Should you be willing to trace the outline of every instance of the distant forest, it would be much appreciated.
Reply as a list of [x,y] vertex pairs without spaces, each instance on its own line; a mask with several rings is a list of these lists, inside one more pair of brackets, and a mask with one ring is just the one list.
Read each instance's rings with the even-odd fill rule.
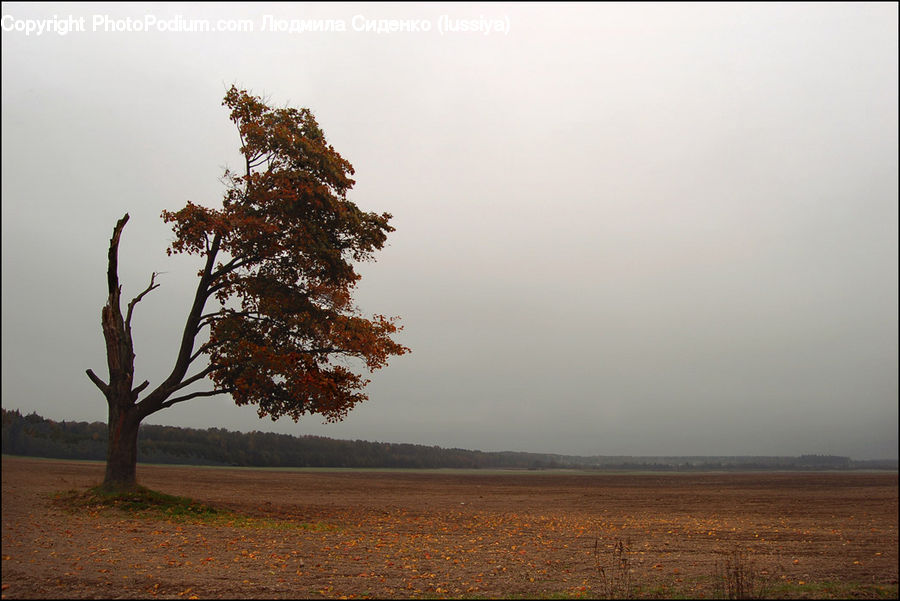
[[[317,436],[296,436],[255,431],[246,434],[212,427],[204,430],[145,424],[139,431],[138,460],[143,463],[263,467],[385,468],[552,469],[655,471],[844,470],[875,469],[898,470],[898,460],[853,460],[847,457],[824,455],[804,455],[796,457],[755,456],[691,457],[573,456],[519,452],[487,452],[422,445],[340,440]],[[55,422],[34,413],[24,416],[19,412],[2,409],[2,453],[59,459],[106,460],[107,424],[100,422]]]

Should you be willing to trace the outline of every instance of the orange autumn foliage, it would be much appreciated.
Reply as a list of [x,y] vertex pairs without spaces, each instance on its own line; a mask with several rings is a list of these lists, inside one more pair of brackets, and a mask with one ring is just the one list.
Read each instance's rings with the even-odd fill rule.
[[214,368],[209,374],[217,389],[230,393],[238,405],[256,404],[260,416],[288,416],[296,421],[303,414],[320,414],[330,421],[340,420],[355,404],[367,398],[361,391],[368,381],[341,363],[341,359],[358,358],[370,371],[383,367],[391,356],[409,352],[390,337],[399,329],[395,319],[383,316],[363,317],[353,305],[352,292],[359,278],[353,263],[371,259],[394,228],[389,225],[390,215],[364,212],[346,197],[354,182],[352,165],[333,150],[309,109],[271,108],[260,99],[232,86],[224,101],[239,132],[246,171],[241,176],[226,170],[227,190],[221,211],[189,204],[177,212],[163,211],[163,220],[172,223],[176,237],[168,252],[222,256],[211,275],[208,289],[219,301],[219,309],[204,316],[201,324],[210,328],[210,340],[202,347]]

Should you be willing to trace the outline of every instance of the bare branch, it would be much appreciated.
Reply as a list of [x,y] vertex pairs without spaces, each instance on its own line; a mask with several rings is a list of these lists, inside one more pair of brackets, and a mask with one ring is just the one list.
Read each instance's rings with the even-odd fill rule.
[[209,296],[208,289],[215,260],[221,244],[221,235],[217,233],[213,238],[212,244],[196,290],[195,297],[184,327],[180,349],[171,373],[153,394],[177,388],[187,371],[193,351],[194,342],[199,330],[200,317],[203,313],[204,306]]
[[148,386],[149,386],[149,381],[145,380],[145,381],[135,388],[132,392],[135,396],[135,397]]
[[206,351],[214,346],[212,343],[208,342],[199,347],[197,351],[193,354],[189,360],[189,363],[191,363],[204,353]]
[[215,280],[224,275],[259,258],[253,255],[253,257],[235,258],[230,261],[219,269],[212,273],[211,279]]
[[211,323],[216,318],[220,318],[237,316],[248,317],[254,317],[260,313],[257,311],[239,311],[231,309],[222,308],[212,313],[208,313],[201,316],[201,319],[206,320]]
[[241,144],[241,150],[243,151],[246,146],[246,142],[242,131],[239,125],[238,129],[239,137]]
[[227,283],[219,283],[219,284],[212,286],[206,289],[205,294],[205,298],[208,298],[212,296],[219,290],[226,287]]
[[214,396],[220,394],[226,394],[231,393],[234,389],[224,389],[222,390],[213,390],[193,393],[165,401],[160,405],[160,409],[169,407],[177,403],[186,401],[194,398]]
[[126,329],[130,329],[130,323],[134,306],[147,294],[154,289],[159,287],[159,284],[155,284],[155,277],[159,274],[156,272],[152,272],[150,283],[146,289],[128,303],[125,323]]
[[114,228],[113,235],[110,241],[110,245],[108,253],[108,291],[111,296],[119,291],[117,271],[117,256],[118,246],[122,231],[129,218],[129,214],[126,213],[117,223]]
[[248,161],[251,168],[255,168],[269,161],[269,153],[264,153],[260,152]]
[[86,373],[89,378],[106,396],[109,390],[109,386],[100,379],[91,369],[87,369]]
[[214,371],[221,368],[221,366],[211,365],[205,369],[191,377],[185,380],[175,387],[171,392],[174,392],[190,385],[197,381],[202,379]]
[[[212,326],[213,320],[211,319],[204,319],[197,324],[196,330],[197,336],[206,326]],[[193,361],[196,356],[196,354],[190,358],[189,363]]]

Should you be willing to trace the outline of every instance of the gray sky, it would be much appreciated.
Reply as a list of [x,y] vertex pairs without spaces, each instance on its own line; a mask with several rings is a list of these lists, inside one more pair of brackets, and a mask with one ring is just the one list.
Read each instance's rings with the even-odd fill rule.
[[[162,271],[161,287],[140,302],[134,320],[138,378],[157,383],[169,372],[195,283],[198,259],[164,255],[172,234],[158,214],[191,201],[213,207],[221,201],[223,167],[238,164],[238,137],[220,100],[232,82],[282,104],[311,107],[333,146],[357,168],[353,200],[366,210],[392,212],[396,229],[376,263],[364,265],[357,299],[364,312],[402,316],[405,328],[399,340],[414,350],[373,375],[369,399],[339,424],[323,425],[320,417],[272,422],[224,397],[200,398],[153,415],[146,422],[199,428],[218,427],[479,449],[614,455],[788,455],[828,452],[862,459],[898,457],[898,17],[897,4],[469,4],[207,4],[2,4],[2,405],[59,420],[106,420],[106,403],[83,370],[107,373],[99,315],[105,299],[106,250],[114,223],[130,212],[119,254],[126,301],[146,287],[151,271]],[[251,32],[188,31],[192,18],[228,27],[242,22]],[[444,16],[478,26],[499,19],[502,31],[451,31]],[[322,20],[346,31],[289,31]],[[419,31],[376,31],[394,19]]]

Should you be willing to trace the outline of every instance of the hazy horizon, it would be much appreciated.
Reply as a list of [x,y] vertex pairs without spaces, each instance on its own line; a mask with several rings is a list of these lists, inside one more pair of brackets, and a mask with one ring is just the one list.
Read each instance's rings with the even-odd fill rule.
[[[134,309],[136,380],[157,384],[169,372],[196,281],[197,258],[165,256],[172,233],[159,214],[191,202],[215,207],[221,201],[223,168],[239,164],[239,138],[220,102],[232,82],[275,103],[311,109],[333,147],[354,165],[356,185],[349,195],[363,210],[392,213],[395,230],[374,263],[363,264],[356,300],[363,313],[401,316],[399,341],[413,350],[370,376],[369,398],[338,424],[323,424],[319,416],[273,422],[223,396],[200,398],[151,415],[144,423],[431,445],[449,448],[588,456],[760,456],[837,455],[860,459],[898,459],[898,8],[888,3],[818,4],[37,4],[3,3],[2,78],[2,407],[59,421],[106,421],[106,401],[83,372],[107,373],[99,315],[106,296],[106,252],[116,219],[131,214],[120,245],[119,274],[126,302],[145,288],[154,270],[161,285]],[[199,31],[199,22],[243,31]]]

